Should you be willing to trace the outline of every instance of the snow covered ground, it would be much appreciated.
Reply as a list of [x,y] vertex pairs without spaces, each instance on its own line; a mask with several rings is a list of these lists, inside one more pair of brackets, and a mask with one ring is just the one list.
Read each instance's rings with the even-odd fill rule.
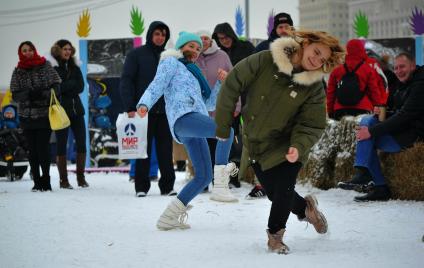
[[[154,182],[147,198],[135,198],[133,184],[128,181],[128,174],[90,174],[86,176],[91,188],[84,189],[64,190],[58,188],[56,167],[52,166],[53,193],[31,193],[32,182],[27,173],[22,181],[10,182],[0,178],[0,268],[23,267],[220,267],[424,267],[424,244],[421,239],[424,234],[424,202],[399,201],[375,202],[359,204],[352,201],[355,193],[336,189],[325,191],[298,185],[299,194],[315,193],[329,223],[329,234],[318,235],[312,226],[299,222],[293,214],[289,219],[285,241],[291,248],[290,255],[279,255],[266,252],[267,237],[265,232],[270,203],[267,199],[245,201],[244,197],[249,191],[251,186],[246,184],[233,192],[241,199],[238,203],[227,204],[210,201],[209,194],[201,194],[191,204],[195,206],[189,213],[188,222],[193,228],[182,231],[158,231],[155,227],[156,220],[172,198],[160,196],[157,184]],[[177,173],[176,191],[183,186],[184,173]],[[75,177],[71,174],[70,183],[76,186]]]

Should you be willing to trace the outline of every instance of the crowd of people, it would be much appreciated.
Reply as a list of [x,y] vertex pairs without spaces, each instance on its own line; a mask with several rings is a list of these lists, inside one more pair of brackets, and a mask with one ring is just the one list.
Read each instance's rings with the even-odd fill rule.
[[[247,40],[240,40],[229,23],[219,23],[212,32],[205,30],[194,33],[180,31],[175,48],[165,49],[171,34],[170,29],[163,21],[153,21],[148,28],[145,45],[132,50],[126,57],[119,87],[125,112],[131,117],[148,117],[147,140],[147,152],[150,157],[154,145],[160,173],[159,185],[161,195],[175,196],[157,220],[157,229],[164,230],[191,228],[186,221],[187,212],[191,207],[190,202],[212,184],[210,199],[219,202],[238,202],[230,188],[230,179],[237,178],[237,174],[250,166],[256,174],[253,190],[249,193],[248,198],[267,197],[271,202],[267,231],[269,251],[287,255],[289,248],[283,241],[287,221],[291,211],[299,220],[311,223],[319,234],[327,233],[328,224],[323,212],[318,209],[318,201],[314,195],[301,196],[294,190],[298,173],[308,157],[308,152],[321,136],[329,118],[340,120],[343,116],[365,114],[356,130],[357,144],[354,175],[352,179],[338,184],[341,189],[354,190],[372,184],[368,193],[355,197],[355,201],[387,200],[392,196],[380,168],[377,149],[388,152],[399,152],[424,139],[424,90],[424,68],[415,65],[414,57],[404,52],[394,58],[394,76],[387,64],[367,55],[364,40],[357,39],[349,40],[345,49],[336,38],[324,32],[295,30],[289,13],[275,14],[273,28],[268,39],[255,46]],[[49,124],[48,113],[52,89],[56,93],[70,120],[70,127],[55,132],[57,143],[57,164],[60,188],[74,189],[68,180],[66,150],[69,129],[73,132],[76,144],[76,179],[79,187],[89,187],[84,175],[86,154],[86,126],[84,120],[84,111],[79,95],[84,90],[84,80],[75,56],[75,49],[69,40],[61,39],[54,43],[48,56],[42,57],[30,41],[22,42],[18,48],[19,61],[12,75],[11,86],[12,98],[17,104],[21,127],[29,144],[29,159],[34,186],[32,191],[51,191],[49,142],[52,131]],[[135,159],[133,178],[136,197],[147,197],[151,186],[150,175],[151,159]],[[174,189],[175,177],[174,160],[179,160],[177,168],[192,164],[192,170],[186,185],[177,193]],[[172,147],[185,152],[187,156],[175,158]],[[327,85],[324,76],[329,76]]]

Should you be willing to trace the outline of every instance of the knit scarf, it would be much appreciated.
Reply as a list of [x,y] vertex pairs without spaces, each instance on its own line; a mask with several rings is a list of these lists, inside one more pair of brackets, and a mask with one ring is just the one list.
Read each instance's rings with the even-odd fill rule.
[[43,65],[46,61],[47,60],[43,57],[39,56],[39,55],[35,49],[34,50],[34,54],[32,58],[28,58],[23,55],[21,51],[18,51],[19,59],[19,61],[17,67],[19,68],[26,69],[30,69],[37,66]]
[[200,69],[197,65],[189,61],[185,58],[180,58],[179,61],[183,63],[186,67],[194,76],[198,81],[200,85],[201,89],[201,93],[204,100],[206,100],[210,97],[211,91],[211,90],[207,82]]

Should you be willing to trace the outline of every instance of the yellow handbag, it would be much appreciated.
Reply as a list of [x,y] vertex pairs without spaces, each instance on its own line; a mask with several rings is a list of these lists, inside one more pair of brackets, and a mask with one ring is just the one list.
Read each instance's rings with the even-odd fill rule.
[[51,91],[51,96],[49,110],[49,117],[50,125],[52,130],[60,130],[65,128],[69,126],[70,125],[70,121],[66,113],[66,112],[60,104],[56,97],[55,92],[52,88]]

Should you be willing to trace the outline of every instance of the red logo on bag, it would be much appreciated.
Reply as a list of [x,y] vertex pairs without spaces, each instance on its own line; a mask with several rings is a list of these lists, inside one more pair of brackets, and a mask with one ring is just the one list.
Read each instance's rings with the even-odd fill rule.
[[122,138],[122,148],[126,150],[132,149],[131,150],[139,148],[138,147],[138,138],[136,137],[124,137],[126,138]]

